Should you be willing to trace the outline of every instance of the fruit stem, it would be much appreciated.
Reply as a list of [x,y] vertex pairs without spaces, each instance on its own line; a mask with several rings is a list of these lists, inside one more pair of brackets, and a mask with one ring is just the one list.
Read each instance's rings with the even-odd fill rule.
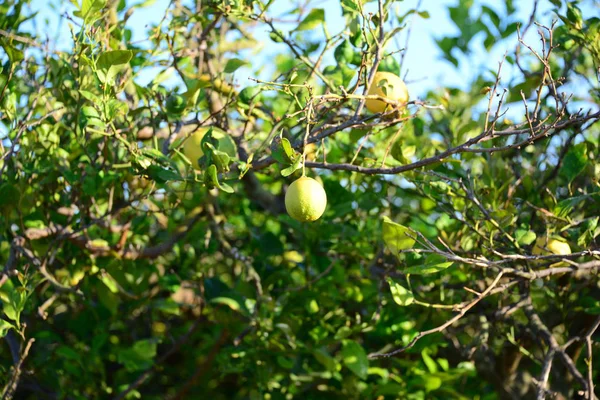
[[309,103],[309,105],[306,114],[306,119],[307,123],[303,142],[303,147],[302,158],[303,156],[302,165],[302,177],[306,177],[306,169],[305,167],[306,159],[307,143],[308,137],[310,133],[310,122],[312,110],[312,103]]

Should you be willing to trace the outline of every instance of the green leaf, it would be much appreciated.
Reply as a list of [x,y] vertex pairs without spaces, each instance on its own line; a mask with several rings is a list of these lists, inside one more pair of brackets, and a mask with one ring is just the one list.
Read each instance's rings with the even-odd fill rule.
[[228,60],[224,69],[225,74],[226,73],[232,73],[234,72],[241,67],[249,64],[248,62],[237,58],[233,58],[229,60]]
[[109,274],[107,273],[103,273],[100,275],[100,279],[112,293],[118,293],[119,289],[117,284],[113,277]]
[[360,12],[360,8],[359,5],[361,1],[359,0],[341,0],[341,6],[344,14],[348,13],[352,14],[356,14]]
[[569,183],[573,181],[585,168],[587,164],[588,160],[587,153],[587,146],[585,142],[577,145],[570,149],[567,153],[563,161],[560,171],[560,173],[568,179]]
[[89,106],[83,106],[81,109],[81,123],[83,127],[88,126],[93,126],[101,128],[105,128],[106,127],[105,123],[101,119],[100,115],[97,110],[93,107]]
[[536,239],[536,235],[534,231],[523,229],[518,229],[515,233],[515,238],[518,244],[523,245],[529,245],[535,241]]
[[414,298],[413,293],[409,290],[405,288],[401,285],[395,282],[391,278],[387,278],[387,281],[390,287],[390,290],[393,298],[396,303],[401,306],[407,306],[414,302]]
[[0,338],[4,337],[7,333],[9,329],[16,329],[12,324],[5,320],[4,319],[0,319]]
[[3,307],[3,310],[6,316],[10,319],[18,323],[19,323],[20,316],[20,312],[16,309],[14,304],[10,303],[5,303]]
[[435,254],[430,254],[425,260],[424,265],[412,266],[402,271],[406,274],[424,275],[436,273],[441,271],[451,266],[454,262],[449,262],[442,256]]
[[180,310],[180,306],[177,302],[170,298],[168,299],[159,299],[154,302],[154,309],[158,310],[166,314],[173,315],[179,315],[181,314]]
[[81,6],[79,10],[74,12],[74,15],[83,19],[88,24],[93,22],[99,19],[102,15],[101,11],[106,5],[106,0],[82,0]]
[[242,309],[240,305],[239,302],[234,299],[227,297],[217,297],[210,300],[211,305],[212,304],[220,304],[225,305],[234,311],[242,312]]
[[229,171],[229,166],[231,159],[228,154],[222,151],[218,150],[210,143],[205,143],[205,147],[209,149],[212,154],[212,161],[216,164],[218,172],[224,172]]
[[134,372],[144,370],[150,368],[154,363],[154,358],[156,355],[157,345],[155,340],[146,339],[135,342],[132,347],[119,350],[117,353],[117,361],[125,366],[125,369],[130,372]]
[[296,160],[299,153],[294,150],[290,142],[287,138],[282,138],[278,144],[278,146],[276,142],[274,147],[273,145],[272,155],[275,160],[282,164],[288,164],[292,163]]
[[423,387],[424,385],[426,391],[428,392],[433,391],[439,389],[442,385],[442,380],[440,377],[432,375],[424,375],[421,377],[423,380]]
[[362,346],[357,343],[353,341],[345,341],[341,352],[343,361],[345,366],[361,379],[366,379],[368,375],[368,360],[367,355]]
[[205,175],[205,181],[208,185],[212,187],[216,187],[221,190],[227,193],[235,193],[232,187],[226,183],[222,182],[223,183],[219,182],[218,177],[217,167],[212,163],[207,169]]
[[19,63],[24,59],[24,53],[20,50],[14,46],[7,40],[4,38],[0,38],[0,45],[5,51],[9,59],[12,64]]
[[316,360],[324,366],[328,371],[332,371],[332,372],[336,370],[336,366],[337,364],[334,358],[329,355],[325,350],[321,349],[317,349],[313,351],[313,354]]
[[60,357],[64,359],[76,361],[76,362],[81,363],[81,355],[77,351],[70,347],[63,345],[62,345],[55,349],[55,354]]
[[121,67],[129,63],[132,57],[132,52],[128,50],[113,50],[102,53],[99,57],[96,64],[99,69],[107,70],[113,67]]
[[288,167],[282,170],[281,171],[281,175],[285,177],[286,177],[294,173],[294,172],[302,167],[302,156],[299,155],[296,159],[293,164],[292,164]]
[[98,77],[103,83],[112,84],[117,73],[127,66],[133,55],[132,51],[126,50],[113,50],[101,54],[97,61],[96,66],[98,69],[97,73]]
[[334,337],[335,340],[340,340],[350,336],[352,333],[352,331],[350,327],[346,326],[342,326],[336,333]]
[[163,183],[169,181],[182,181],[183,177],[175,170],[165,168],[159,165],[151,164],[145,170],[149,177],[159,182],[159,183]]
[[429,355],[429,351],[428,349],[424,349],[421,353],[422,358],[430,373],[434,373],[438,372],[437,364],[436,363]]
[[583,22],[582,13],[580,9],[574,4],[568,1],[567,6],[567,16],[568,20],[576,30],[581,30],[583,26]]
[[83,97],[88,100],[94,104],[100,104],[101,102],[100,98],[98,96],[91,92],[85,90],[81,90],[80,88],[79,92],[82,96]]
[[400,251],[413,248],[415,241],[411,236],[416,236],[411,229],[391,221],[387,216],[383,216],[383,239],[386,245],[393,254],[398,255]]
[[310,30],[323,23],[325,19],[325,14],[324,9],[312,9],[309,13],[304,19],[298,26],[295,30],[298,31]]
[[596,192],[588,194],[574,197],[562,200],[555,206],[553,211],[555,215],[562,218],[566,217],[570,214],[574,207],[580,203],[589,199],[592,202],[596,202],[600,201],[600,192]]

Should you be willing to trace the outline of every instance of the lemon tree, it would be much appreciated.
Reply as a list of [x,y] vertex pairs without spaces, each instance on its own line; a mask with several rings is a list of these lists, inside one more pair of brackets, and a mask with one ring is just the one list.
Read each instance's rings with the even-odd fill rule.
[[600,236],[600,94],[598,90],[599,31],[597,0],[486,1],[232,0],[175,1],[93,0],[54,1],[0,0],[0,399],[205,399],[223,400],[366,399],[591,399],[600,395],[600,291],[598,283]]

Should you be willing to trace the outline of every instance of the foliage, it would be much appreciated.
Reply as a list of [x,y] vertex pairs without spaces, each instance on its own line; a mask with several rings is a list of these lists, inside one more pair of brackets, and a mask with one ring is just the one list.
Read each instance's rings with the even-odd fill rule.
[[[511,0],[485,3],[461,0],[447,10],[459,33],[435,39],[445,60],[460,70],[481,41],[489,54],[508,48],[505,59],[489,57],[485,68],[466,78],[464,87],[438,88],[410,101],[407,107],[375,115],[365,109],[365,95],[377,69],[403,76],[403,57],[419,57],[396,40],[407,38],[414,20],[430,18],[426,9],[410,9],[401,1],[342,0],[330,3],[248,0],[172,1],[159,24],[147,26],[145,40],[135,40],[128,20],[150,4],[123,0],[74,0],[66,15],[56,15],[72,32],[56,43],[32,32],[30,23],[36,13],[27,0],[6,0],[0,4],[0,154],[0,338],[0,385],[3,398],[216,399],[451,399],[542,398],[555,392],[567,398],[583,397],[600,377],[598,338],[600,291],[598,284],[600,217],[599,111],[600,19],[580,10],[594,8],[593,1],[540,1],[556,22],[537,26],[540,10],[521,16]],[[285,214],[284,190],[304,172],[322,180],[329,201],[324,215],[315,223],[299,223]],[[231,135],[238,153],[234,157],[210,134],[203,135],[199,160],[186,159],[179,137],[192,135],[199,127],[216,126]],[[569,243],[572,254],[555,254],[543,245],[553,236]],[[255,80],[239,86],[232,77],[247,69]],[[326,22],[332,14],[342,14],[343,27]]]

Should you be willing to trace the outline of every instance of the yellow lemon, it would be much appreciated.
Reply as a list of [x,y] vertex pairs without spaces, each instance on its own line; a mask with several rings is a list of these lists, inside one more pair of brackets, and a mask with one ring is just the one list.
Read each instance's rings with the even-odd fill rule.
[[[389,72],[377,72],[371,85],[368,92],[368,95],[378,95],[397,102],[401,104],[407,103],[409,98],[408,90],[401,78],[394,74]],[[368,110],[374,113],[379,113],[391,110],[393,106],[382,101],[378,100],[367,99],[365,105]]]
[[[566,255],[571,254],[571,250],[569,244],[562,238],[558,237],[550,238],[546,241],[546,237],[539,237],[536,242],[532,251],[532,255],[548,255],[552,254],[557,255]],[[564,262],[558,262],[549,266],[554,267],[568,265]],[[538,265],[543,263],[543,260],[534,261],[534,264]]]
[[[201,145],[202,140],[210,128],[211,127],[200,127],[192,134],[185,139],[182,147],[184,155],[189,159],[195,169],[200,169],[198,161],[204,154]],[[236,149],[235,144],[229,135],[221,129],[212,126],[212,137],[218,141],[218,150],[225,152],[231,157],[236,157]],[[188,134],[186,133],[180,134],[180,138],[184,138]]]
[[311,222],[316,220],[321,217],[326,208],[327,200],[326,192],[320,183],[314,179],[304,176],[292,183],[288,189],[285,196],[285,204],[288,214],[293,218],[301,222]]
[[[541,237],[537,239],[537,240],[532,252],[535,255],[546,255],[550,254],[561,255],[566,255],[571,254],[571,250],[569,244],[561,238],[560,239],[554,238],[549,238],[547,243],[545,237]],[[547,248],[550,252],[546,251]]]

